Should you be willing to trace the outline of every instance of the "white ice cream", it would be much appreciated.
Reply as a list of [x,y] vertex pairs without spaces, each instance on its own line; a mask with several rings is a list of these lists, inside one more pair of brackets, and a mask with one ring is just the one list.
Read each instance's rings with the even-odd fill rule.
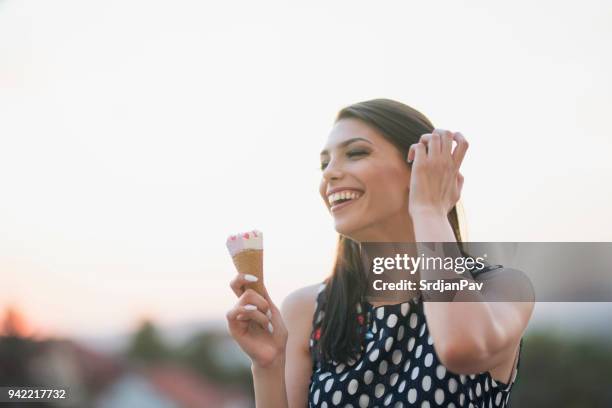
[[256,230],[245,232],[233,235],[231,235],[227,238],[226,245],[229,251],[232,256],[239,252],[250,249],[255,250],[263,250],[263,235],[260,231]]

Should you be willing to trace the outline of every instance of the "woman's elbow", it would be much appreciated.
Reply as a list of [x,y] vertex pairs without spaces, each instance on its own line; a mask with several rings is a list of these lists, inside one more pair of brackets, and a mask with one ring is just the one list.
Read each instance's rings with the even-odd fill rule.
[[449,370],[458,374],[471,374],[482,371],[482,367],[487,367],[489,362],[502,342],[500,338],[493,340],[489,340],[482,338],[475,338],[471,339],[466,337],[453,341],[448,341],[437,350],[439,359],[444,366]]

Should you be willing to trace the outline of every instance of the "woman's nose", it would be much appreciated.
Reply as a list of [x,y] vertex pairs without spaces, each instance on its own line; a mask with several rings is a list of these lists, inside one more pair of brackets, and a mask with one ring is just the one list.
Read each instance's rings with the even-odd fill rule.
[[331,180],[337,179],[341,177],[342,177],[342,172],[338,165],[331,161],[325,168],[323,171],[323,178],[328,181]]

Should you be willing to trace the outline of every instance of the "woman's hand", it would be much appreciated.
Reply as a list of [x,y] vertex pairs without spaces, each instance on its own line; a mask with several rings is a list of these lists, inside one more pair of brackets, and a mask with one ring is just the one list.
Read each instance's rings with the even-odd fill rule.
[[[440,129],[436,129],[431,133],[422,135],[418,143],[412,145],[408,151],[407,160],[411,167],[411,175],[409,201],[409,211],[412,217],[417,213],[430,212],[446,216],[459,200],[464,179],[459,170],[468,147],[468,143],[461,133],[448,131]],[[453,140],[457,142],[456,148],[452,151]]]
[[273,303],[264,287],[265,292],[264,297],[251,288],[244,289],[244,285],[253,282],[245,277],[248,275],[238,273],[230,283],[231,288],[239,299],[235,306],[227,312],[226,316],[230,334],[243,350],[251,359],[253,364],[259,367],[268,367],[277,362],[281,362],[284,356],[287,339],[287,332],[279,310]]

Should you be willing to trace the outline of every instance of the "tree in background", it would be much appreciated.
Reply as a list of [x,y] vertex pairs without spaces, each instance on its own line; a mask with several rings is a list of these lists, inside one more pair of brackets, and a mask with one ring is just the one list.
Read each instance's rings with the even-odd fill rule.
[[558,333],[541,331],[525,336],[519,367],[519,373],[510,398],[510,405],[514,407],[540,407],[587,408],[612,407],[612,345],[609,339],[585,336],[571,337]]
[[[203,331],[191,337],[176,353],[178,360],[204,377],[218,383],[227,385],[231,384],[243,388],[249,392],[252,388],[252,378],[250,366],[239,364],[227,364],[231,357],[226,353],[228,343],[233,341],[225,332],[209,331]],[[231,350],[234,352],[241,352],[237,350]]]
[[127,349],[126,355],[129,360],[147,363],[156,362],[168,359],[171,355],[170,351],[163,341],[157,329],[151,320],[145,319],[140,326],[134,335]]
[[[234,345],[233,341],[227,333],[213,330],[195,333],[182,345],[175,347],[171,347],[166,344],[152,320],[146,319],[139,325],[123,355],[130,361],[150,365],[162,362],[174,362],[190,369],[204,379],[226,386],[231,384],[250,393],[252,386],[252,380],[250,365],[236,363],[235,353],[240,352]],[[228,354],[228,345],[234,346]]]

